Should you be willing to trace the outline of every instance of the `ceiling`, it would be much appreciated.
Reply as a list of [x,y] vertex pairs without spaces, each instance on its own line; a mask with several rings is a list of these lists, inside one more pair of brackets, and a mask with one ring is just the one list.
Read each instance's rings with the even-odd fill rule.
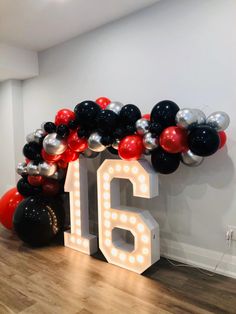
[[159,0],[0,0],[0,42],[11,45],[33,50],[40,51],[65,41],[71,38],[83,33],[120,18],[124,16],[148,6]]

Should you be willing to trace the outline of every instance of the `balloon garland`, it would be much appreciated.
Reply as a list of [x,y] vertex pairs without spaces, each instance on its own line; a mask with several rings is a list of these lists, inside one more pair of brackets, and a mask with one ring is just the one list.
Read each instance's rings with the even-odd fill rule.
[[[100,97],[95,101],[87,100],[80,103],[73,110],[63,109],[58,111],[54,121],[43,123],[41,128],[26,136],[26,143],[23,148],[23,153],[26,158],[24,162],[18,164],[16,171],[21,177],[17,185],[18,193],[26,198],[18,207],[21,214],[17,214],[16,230],[22,230],[21,224],[25,225],[26,221],[23,213],[26,208],[32,208],[28,205],[37,204],[38,208],[51,208],[47,197],[63,194],[66,174],[68,163],[77,159],[81,153],[87,158],[95,158],[98,154],[107,149],[110,153],[118,155],[123,159],[131,161],[140,159],[145,155],[151,155],[151,162],[154,169],[160,174],[170,174],[177,170],[181,162],[187,166],[192,167],[200,166],[205,157],[212,155],[225,145],[227,137],[225,131],[229,124],[230,120],[228,115],[222,111],[212,113],[208,118],[200,109],[180,109],[177,104],[169,100],[161,101],[154,106],[150,114],[142,115],[138,107],[132,104],[123,105],[119,102],[111,101],[105,97]],[[45,236],[45,243],[54,233],[48,228],[48,237]],[[26,241],[27,236],[20,231],[19,236]],[[38,245],[41,242],[37,239],[28,243]],[[0,207],[0,219],[3,224],[5,219],[1,217],[1,205]],[[39,215],[46,212],[38,209]],[[44,204],[39,205],[41,196]],[[19,197],[15,195],[17,204]]]

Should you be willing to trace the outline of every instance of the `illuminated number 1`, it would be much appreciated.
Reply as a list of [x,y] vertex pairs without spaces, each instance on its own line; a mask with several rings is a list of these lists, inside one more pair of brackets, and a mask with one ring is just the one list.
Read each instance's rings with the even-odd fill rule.
[[64,232],[64,238],[65,246],[69,247],[87,254],[92,254],[97,252],[97,236],[89,234],[89,227],[88,204],[88,187],[87,172],[86,159],[81,156],[78,160],[69,163],[66,180],[64,190],[69,193],[70,197],[70,216],[71,228],[70,232]]
[[[133,186],[133,192],[134,196],[149,198],[158,195],[158,177],[148,162],[144,160],[140,161],[105,160],[97,172],[98,176],[98,201],[99,223],[99,246],[109,263],[111,263],[138,273],[142,273],[144,271],[160,258],[159,226],[151,215],[148,210],[144,210],[136,208],[127,207],[123,208],[120,204],[120,193],[119,182],[113,178],[129,179]],[[127,241],[127,230],[134,242]]]

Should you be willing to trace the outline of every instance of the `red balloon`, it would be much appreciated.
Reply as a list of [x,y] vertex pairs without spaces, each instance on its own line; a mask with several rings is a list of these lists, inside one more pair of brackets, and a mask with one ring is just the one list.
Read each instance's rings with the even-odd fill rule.
[[55,123],[57,126],[61,124],[63,124],[67,125],[70,121],[75,119],[75,113],[72,111],[68,109],[61,109],[63,110],[59,110],[56,115],[55,119]]
[[30,161],[30,159],[26,158],[25,159],[26,164],[28,164]]
[[188,150],[187,137],[187,131],[178,127],[174,126],[173,126],[166,128],[161,134],[159,140],[160,146],[166,151],[170,153],[177,153],[184,152]]
[[152,115],[148,114],[145,114],[141,117],[144,118],[149,121],[150,121],[150,116]]
[[28,176],[27,181],[28,179],[29,184],[33,186],[38,186],[42,185],[42,184],[44,180],[45,179],[41,176],[37,175],[38,176]]
[[218,134],[220,139],[220,143],[219,148],[220,149],[225,145],[227,140],[227,136],[225,132],[223,131],[222,131],[218,132]]
[[60,190],[60,184],[55,180],[46,179],[42,187],[43,193],[45,195],[50,196],[58,194]]
[[69,148],[67,148],[67,149],[61,156],[61,160],[62,160],[67,163],[69,163],[69,162],[77,160],[79,156],[79,153],[73,151]]
[[119,155],[122,159],[131,161],[140,159],[141,156],[144,151],[143,141],[141,136],[137,135],[131,135],[124,137],[120,142],[118,147],[118,151]]
[[13,188],[4,194],[0,201],[0,221],[3,225],[6,228],[11,230],[13,226],[13,217],[15,210],[19,204],[24,198],[17,190],[16,188]]
[[64,169],[66,169],[68,165],[68,163],[62,160],[59,160],[57,163],[58,167]]
[[70,149],[76,152],[81,152],[85,151],[88,147],[88,143],[87,139],[83,138],[79,138],[76,131],[73,132],[72,131],[68,138],[68,145]]
[[97,99],[96,98],[96,103],[104,110],[111,102],[111,100],[105,97],[101,97]]
[[43,148],[41,151],[41,155],[44,160],[50,163],[58,161],[61,157],[61,155],[54,155],[48,154]]

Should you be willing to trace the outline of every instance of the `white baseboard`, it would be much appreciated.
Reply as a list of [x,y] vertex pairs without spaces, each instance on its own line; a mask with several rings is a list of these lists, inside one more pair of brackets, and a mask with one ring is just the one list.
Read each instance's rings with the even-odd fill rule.
[[223,252],[219,252],[201,248],[187,244],[165,239],[161,239],[161,256],[165,257],[187,264],[211,271],[214,271],[215,266],[221,261],[217,268],[215,272],[219,274],[227,276],[232,278],[236,278],[236,256],[231,255],[226,252],[222,259]]

